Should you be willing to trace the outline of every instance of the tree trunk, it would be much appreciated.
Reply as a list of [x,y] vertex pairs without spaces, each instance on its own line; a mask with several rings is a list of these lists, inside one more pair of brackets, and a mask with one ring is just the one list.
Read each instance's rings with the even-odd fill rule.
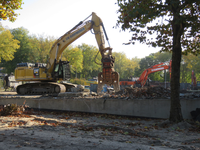
[[180,23],[177,23],[180,16],[175,16],[172,23],[173,37],[173,42],[172,59],[172,66],[171,83],[171,102],[170,115],[169,120],[173,122],[179,122],[183,121],[183,117],[182,116],[180,100],[179,96],[180,88],[180,71],[181,53],[182,51],[181,46],[180,39],[181,41],[181,36],[183,33],[183,24],[179,22]]

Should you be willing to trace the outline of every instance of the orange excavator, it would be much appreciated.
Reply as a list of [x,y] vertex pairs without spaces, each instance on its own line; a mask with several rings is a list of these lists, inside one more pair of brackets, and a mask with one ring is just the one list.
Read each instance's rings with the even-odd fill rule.
[[149,74],[160,71],[168,69],[171,74],[171,65],[172,61],[170,60],[171,61],[161,63],[153,66],[143,71],[143,72],[139,78],[140,79],[138,79],[134,81],[120,81],[120,85],[127,85],[135,87],[137,83],[138,86],[138,84],[142,87],[147,83],[148,77]]

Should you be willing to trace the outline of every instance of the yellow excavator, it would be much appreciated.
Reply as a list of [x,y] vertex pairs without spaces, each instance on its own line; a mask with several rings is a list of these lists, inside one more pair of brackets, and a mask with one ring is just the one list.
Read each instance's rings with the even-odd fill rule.
[[[115,91],[120,91],[119,82],[119,74],[114,71],[114,63],[115,59],[112,55],[112,49],[110,46],[108,39],[102,20],[93,12],[93,13],[59,38],[53,45],[50,51],[49,58],[47,63],[18,63],[15,72],[15,80],[25,82],[25,84],[19,85],[17,88],[17,93],[21,95],[25,95],[32,94],[30,95],[43,94],[56,94],[64,92],[70,91],[70,88],[74,87],[74,85],[67,82],[70,78],[70,65],[68,61],[62,61],[62,53],[66,48],[70,44],[90,30],[93,30],[99,49],[99,51],[102,57],[101,61],[102,65],[102,71],[98,75],[98,82],[97,93],[101,92],[105,84],[109,86],[113,86]],[[104,34],[108,42],[109,47],[105,47]],[[87,19],[92,16],[91,20]]]

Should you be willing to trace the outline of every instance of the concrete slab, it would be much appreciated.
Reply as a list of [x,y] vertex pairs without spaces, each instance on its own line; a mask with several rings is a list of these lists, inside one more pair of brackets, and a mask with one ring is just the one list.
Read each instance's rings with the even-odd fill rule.
[[[1,96],[0,99],[0,105],[10,104],[12,103],[16,104],[21,105],[26,101],[26,103],[30,108],[45,109],[57,110],[70,111],[87,112],[92,113],[104,113],[109,114],[122,115],[140,117],[141,117],[164,118],[166,118],[165,119],[169,117],[170,109],[170,100],[168,99],[131,99],[127,100],[123,99],[115,99],[97,98],[99,99],[91,98],[77,98],[55,97],[41,97],[37,96],[33,97],[16,97],[18,96],[13,97],[9,97]],[[200,99],[182,99],[181,102],[182,112],[184,119],[192,119],[190,112],[200,107]]]
[[86,96],[90,95],[90,92],[63,92],[65,93],[60,93],[59,92],[58,97],[73,97]]

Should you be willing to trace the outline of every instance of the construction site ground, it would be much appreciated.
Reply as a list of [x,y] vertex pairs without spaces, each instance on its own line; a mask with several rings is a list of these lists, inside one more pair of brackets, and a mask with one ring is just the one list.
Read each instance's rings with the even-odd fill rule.
[[[36,101],[39,108],[29,108],[28,105],[25,111],[18,114],[13,114],[5,116],[0,116],[0,150],[12,149],[37,150],[51,149],[54,150],[76,149],[85,150],[93,149],[118,150],[128,150],[126,149],[141,150],[151,149],[158,150],[200,150],[200,123],[191,119],[184,119],[184,122],[173,124],[169,122],[167,118],[157,118],[115,114],[118,110],[120,106],[126,103],[131,104],[136,103],[140,104],[140,102],[145,101],[145,97],[133,100],[134,94],[129,91],[129,94],[123,97],[122,95],[117,97],[106,94],[100,96],[84,97],[78,96],[80,97],[73,98],[34,96],[17,96],[15,92],[0,92],[0,99],[1,103],[7,104],[15,102],[19,105],[26,106],[21,104],[30,104],[34,106],[35,104],[29,101]],[[63,110],[63,104],[68,104],[71,108],[82,107],[87,110],[92,110],[90,113],[81,111]],[[114,114],[104,113],[94,113],[94,110],[106,110],[110,108]],[[50,109],[43,109],[45,104],[40,103],[40,106],[38,102],[51,103]],[[56,106],[57,108],[62,107],[61,111],[57,109],[52,109],[56,102],[61,103]],[[99,107],[92,109],[94,104],[90,104],[91,101],[95,101]],[[157,99],[156,104],[160,100],[162,101],[169,100],[166,95],[166,99]],[[74,101],[73,105],[68,101]],[[122,114],[125,112],[121,111],[119,112]],[[117,101],[121,102],[116,105]],[[144,110],[141,106],[139,109]],[[160,112],[153,112],[155,114]],[[115,106],[119,107],[114,109]],[[196,101],[197,99],[192,99]]]
[[0,116],[0,150],[13,150],[17,149],[26,150],[67,150],[65,149],[74,150],[91,150],[95,149],[100,150],[102,149],[107,150],[125,150],[129,149],[136,150],[174,150],[200,150],[200,129],[199,124],[189,120],[176,124],[170,124],[167,119],[159,119],[141,118],[122,116],[104,114],[69,112],[45,111],[29,109],[20,114],[4,116]]

